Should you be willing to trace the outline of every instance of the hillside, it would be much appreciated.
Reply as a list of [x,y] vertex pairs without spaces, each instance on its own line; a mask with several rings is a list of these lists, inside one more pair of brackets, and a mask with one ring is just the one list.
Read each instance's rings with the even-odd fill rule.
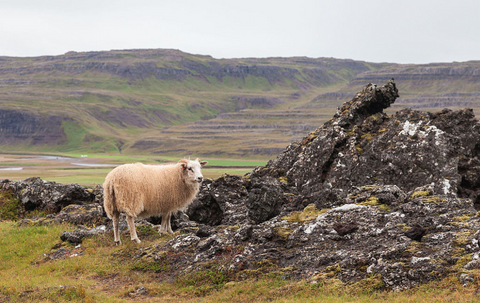
[[470,107],[475,109],[480,102],[480,62],[419,65],[380,64],[329,58],[314,59],[305,57],[275,58],[215,59],[209,56],[192,55],[176,50],[123,50],[79,53],[70,52],[63,55],[26,58],[0,57],[0,149],[5,152],[31,151],[44,152],[131,153],[231,157],[270,158],[277,154],[291,141],[299,139],[305,132],[312,131],[335,113],[337,107],[367,83],[384,83],[386,79],[395,78],[402,95],[390,111],[410,107],[434,111],[445,107],[454,108]]

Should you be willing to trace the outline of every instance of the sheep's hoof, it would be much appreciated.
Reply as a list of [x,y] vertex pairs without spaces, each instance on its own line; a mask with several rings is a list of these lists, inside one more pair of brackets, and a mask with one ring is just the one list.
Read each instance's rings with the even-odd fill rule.
[[119,239],[119,241],[114,241],[115,245],[118,246],[122,245],[122,243]]
[[138,238],[136,239],[132,239],[132,241],[135,241],[138,245],[138,243],[142,243],[141,242]]

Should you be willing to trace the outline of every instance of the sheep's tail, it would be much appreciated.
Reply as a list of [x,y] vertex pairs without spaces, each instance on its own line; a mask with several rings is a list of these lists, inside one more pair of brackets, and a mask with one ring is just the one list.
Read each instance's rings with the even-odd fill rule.
[[103,202],[104,209],[108,217],[108,218],[112,219],[113,215],[113,214],[117,212],[115,197],[114,184],[111,179],[107,177],[103,185],[104,191],[104,204]]

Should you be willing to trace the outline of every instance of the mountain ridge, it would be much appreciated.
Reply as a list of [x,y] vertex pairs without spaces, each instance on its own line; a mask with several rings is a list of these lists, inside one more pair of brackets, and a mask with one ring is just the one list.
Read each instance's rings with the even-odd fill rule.
[[[294,57],[215,59],[210,56],[188,54],[179,50],[159,49],[142,50],[118,50],[95,52],[69,52],[63,55],[20,58],[12,57],[0,57],[0,118],[0,147],[6,151],[117,153],[172,154],[230,157],[271,157],[290,142],[299,138],[306,129],[313,131],[315,126],[323,122],[335,112],[337,107],[367,83],[382,83],[394,77],[403,94],[391,111],[406,107],[425,108],[435,111],[445,107],[469,106],[475,109],[480,101],[480,61],[410,65],[390,63],[372,63],[347,59]],[[30,118],[15,122],[6,117],[10,112]],[[55,127],[41,124],[56,120]],[[50,129],[46,134],[41,129]]]

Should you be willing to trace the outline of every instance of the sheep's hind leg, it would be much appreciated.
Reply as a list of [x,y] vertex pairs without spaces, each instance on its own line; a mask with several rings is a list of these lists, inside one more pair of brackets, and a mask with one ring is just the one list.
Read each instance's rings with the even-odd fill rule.
[[135,226],[134,222],[134,218],[131,216],[127,215],[126,218],[127,223],[129,227],[131,238],[132,241],[136,241],[136,243],[141,243],[137,235]]
[[122,245],[119,233],[119,217],[120,213],[116,212],[115,212],[112,217],[114,234],[114,241],[117,246]]
[[167,231],[169,234],[173,234],[172,228],[171,227],[171,218],[172,214],[170,211],[167,216]]
[[[170,221],[171,214],[170,212],[168,213],[163,213],[162,215],[162,219],[161,226],[159,230],[160,235],[161,234],[166,233],[173,233],[171,232]],[[170,232],[169,230],[170,228]]]

